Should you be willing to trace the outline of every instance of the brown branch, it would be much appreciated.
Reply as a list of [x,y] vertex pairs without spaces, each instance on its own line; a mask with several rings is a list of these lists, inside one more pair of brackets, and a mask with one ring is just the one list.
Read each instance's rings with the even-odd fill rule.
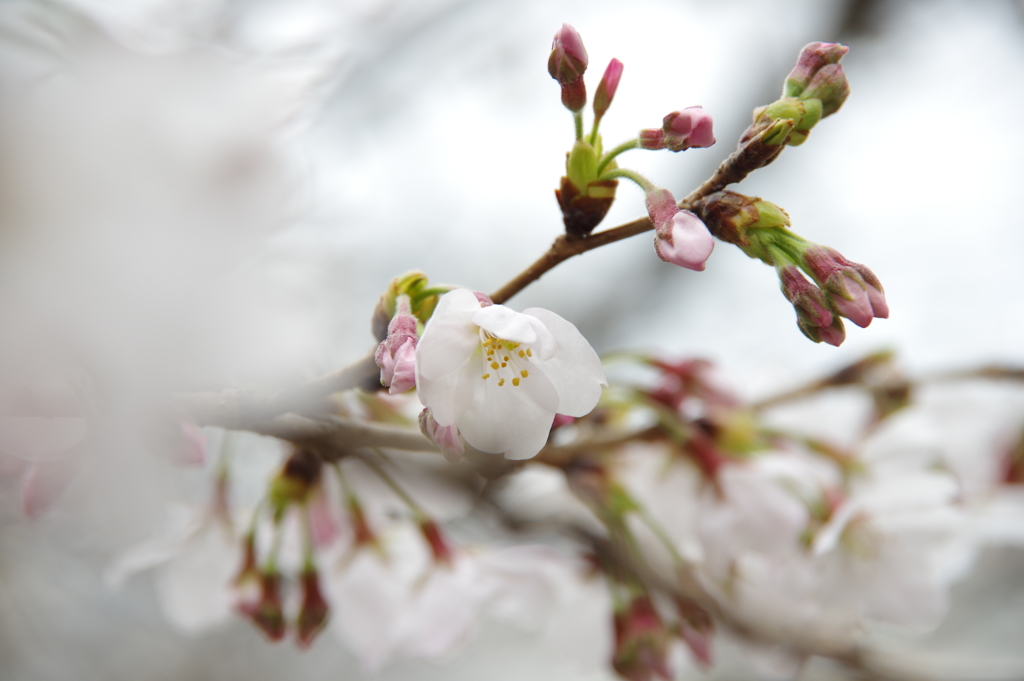
[[[653,229],[652,221],[645,217],[593,234],[581,236],[566,234],[558,236],[545,254],[490,296],[494,303],[502,304],[553,268],[572,257]],[[711,177],[677,204],[680,209],[687,210],[692,209],[698,201],[730,184],[738,183],[753,171],[774,161],[781,152],[783,145],[766,145],[761,138],[768,130],[763,123],[759,128],[753,126],[746,131],[738,149],[722,162]]]

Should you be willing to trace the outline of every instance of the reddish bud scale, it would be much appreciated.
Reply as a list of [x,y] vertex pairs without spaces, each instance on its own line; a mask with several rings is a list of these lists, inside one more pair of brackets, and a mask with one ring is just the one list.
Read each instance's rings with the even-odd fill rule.
[[827,327],[831,325],[833,316],[829,309],[825,294],[816,286],[806,279],[796,266],[788,266],[779,269],[780,285],[787,300],[795,307],[799,317],[811,325],[819,327]]
[[[563,221],[567,234],[575,236],[587,236],[603,220],[614,201],[614,195],[619,181],[613,179],[590,182],[584,192],[577,188],[567,177],[562,176],[560,189],[555,190],[556,197],[563,214]],[[590,196],[592,192],[597,196]]]
[[315,569],[310,570],[304,570],[301,576],[301,582],[303,594],[301,607],[296,622],[296,643],[303,648],[308,648],[316,637],[327,623],[329,612],[329,606],[323,597],[319,585],[318,574]]

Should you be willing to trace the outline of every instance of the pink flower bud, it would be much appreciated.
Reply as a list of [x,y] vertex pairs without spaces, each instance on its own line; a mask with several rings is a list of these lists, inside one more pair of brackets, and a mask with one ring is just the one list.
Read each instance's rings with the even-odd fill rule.
[[846,55],[849,50],[847,46],[836,43],[829,43],[815,42],[807,45],[802,49],[794,68],[787,77],[784,90],[784,96],[791,97],[800,97],[816,74],[825,66],[838,63],[842,57]]
[[888,318],[889,311],[880,283],[875,275],[865,266],[850,261],[833,249],[820,246],[812,246],[805,251],[804,258],[806,269],[817,281],[826,294],[832,307],[845,317],[862,327],[868,326],[873,318]]
[[813,326],[822,327],[831,326],[833,317],[824,294],[819,288],[805,278],[796,266],[786,266],[779,271],[781,289],[788,301],[794,305],[799,316]]
[[712,117],[699,106],[696,106],[668,114],[663,121],[664,143],[666,147],[673,151],[682,151],[692,147],[709,147],[715,143]]
[[623,70],[623,64],[618,60],[613,58],[609,64],[602,78],[594,97],[593,107],[596,118],[602,117],[608,109],[615,95]]
[[659,257],[663,260],[688,269],[703,271],[707,260],[714,248],[714,240],[704,223],[692,212],[679,210],[671,193],[663,189],[656,189],[647,194],[647,206],[650,218],[655,227],[655,248]]
[[396,313],[389,323],[387,338],[378,345],[374,360],[381,369],[381,384],[389,388],[389,393],[396,394],[408,391],[415,386],[415,353],[417,341],[417,327],[416,318],[411,314],[408,296],[403,295],[398,297],[396,304]]
[[320,590],[318,574],[314,567],[301,572],[301,582],[303,594],[301,607],[296,622],[296,641],[301,648],[308,648],[327,622],[329,611],[329,607]]
[[458,463],[461,459],[464,452],[464,446],[458,428],[455,424],[444,427],[440,426],[434,419],[429,408],[425,408],[419,415],[419,424],[422,433],[439,447],[446,459],[451,463]]
[[588,56],[579,33],[569,23],[564,23],[554,37],[552,45],[552,51],[549,57],[548,69],[551,76],[564,86],[582,78],[588,66]]
[[802,100],[817,99],[822,103],[822,117],[826,117],[838,111],[849,96],[850,92],[850,87],[844,71],[841,65],[833,64],[825,67],[818,71],[801,95]]

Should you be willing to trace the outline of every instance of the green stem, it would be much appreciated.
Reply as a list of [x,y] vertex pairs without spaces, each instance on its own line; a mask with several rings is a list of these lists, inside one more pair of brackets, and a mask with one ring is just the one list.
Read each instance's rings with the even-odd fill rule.
[[305,503],[305,512],[302,516],[301,521],[303,533],[303,571],[308,572],[314,570],[314,553],[311,522],[309,504]]
[[584,135],[583,130],[583,119],[582,110],[580,111],[574,112],[575,136],[576,140],[582,140]]
[[603,117],[602,115],[595,115],[595,117],[590,135],[589,136],[589,142],[592,146],[595,144],[597,136],[600,123]]
[[272,543],[268,553],[266,561],[264,565],[264,571],[269,574],[275,573],[277,569],[276,565],[282,544],[284,531],[283,522],[279,521],[274,523]]
[[598,180],[604,180],[618,178],[622,178],[631,180],[641,187],[646,193],[656,189],[656,186],[641,174],[633,170],[622,168],[617,168],[600,175]]
[[[622,143],[611,150],[602,157],[598,165],[597,172],[599,176],[609,164],[619,155],[629,150],[639,148],[639,139],[635,138]],[[596,136],[596,123],[595,125],[595,138]],[[593,143],[593,138],[591,142]]]

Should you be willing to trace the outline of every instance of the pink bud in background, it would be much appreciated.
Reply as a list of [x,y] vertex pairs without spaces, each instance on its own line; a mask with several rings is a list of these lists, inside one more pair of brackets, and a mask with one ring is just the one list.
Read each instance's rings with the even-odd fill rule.
[[451,564],[453,552],[447,541],[442,534],[436,522],[430,519],[425,519],[420,522],[420,532],[430,547],[435,563]]
[[795,307],[799,316],[814,326],[821,327],[829,327],[832,323],[833,317],[824,294],[819,288],[805,278],[796,266],[791,265],[779,269],[780,285],[785,296]]
[[419,424],[422,433],[439,447],[446,459],[451,463],[458,463],[461,459],[464,452],[464,444],[456,424],[444,427],[438,425],[433,417],[429,408],[425,408],[419,415]]
[[303,571],[301,575],[302,595],[302,603],[296,622],[296,642],[302,648],[308,648],[327,622],[329,611],[329,607],[322,595],[319,584],[318,574],[314,567]]
[[692,147],[709,147],[715,143],[712,117],[700,107],[696,106],[668,114],[663,121],[664,143],[666,147],[673,151],[682,151]]
[[594,113],[597,118],[601,118],[608,109],[614,97],[621,78],[624,66],[619,60],[613,58],[606,69],[601,81],[595,94],[593,104]]
[[707,260],[714,248],[714,239],[702,221],[692,212],[679,210],[672,194],[665,189],[655,189],[647,193],[647,206],[650,218],[655,227],[655,248],[659,257],[663,260],[691,270],[703,271]]

